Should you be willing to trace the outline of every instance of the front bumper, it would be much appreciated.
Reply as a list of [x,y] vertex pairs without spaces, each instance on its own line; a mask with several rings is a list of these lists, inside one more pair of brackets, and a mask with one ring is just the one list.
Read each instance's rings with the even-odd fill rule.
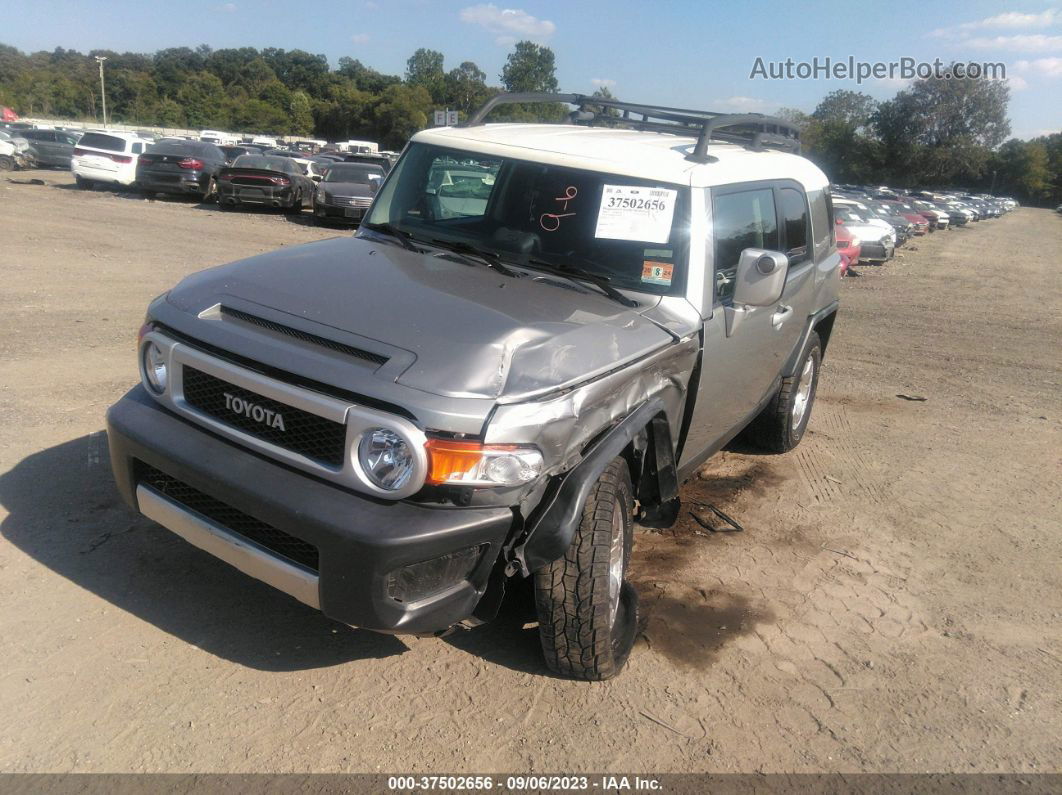
[[[485,592],[500,551],[514,525],[510,508],[458,508],[383,501],[352,493],[249,452],[190,423],[157,404],[139,385],[108,410],[107,421],[112,468],[120,492],[127,503],[219,558],[321,610],[326,615],[342,623],[383,632],[423,634],[440,632],[470,617]],[[389,596],[388,576],[398,569],[475,547],[481,550],[477,561],[464,578],[440,592],[406,604]],[[293,544],[316,547],[316,566],[301,564],[243,534],[217,520],[218,511],[204,511],[153,486],[159,474],[238,518],[237,526],[260,526]]]
[[234,185],[218,182],[218,201],[226,204],[235,205],[243,204],[278,207],[290,207],[294,205],[295,194],[291,186],[265,187]]
[[355,224],[360,224],[364,216],[368,211],[368,207],[339,206],[332,204],[318,202],[314,204],[314,212],[315,216],[321,219],[337,222],[343,222]]
[[867,261],[878,261],[883,262],[893,258],[894,249],[891,243],[887,243],[868,241],[864,240],[861,244],[861,250],[860,259]]
[[167,174],[157,175],[142,171],[137,173],[136,182],[137,186],[145,191],[183,195],[196,194],[202,194],[204,189],[200,181],[201,176],[190,172],[186,175],[171,175]]

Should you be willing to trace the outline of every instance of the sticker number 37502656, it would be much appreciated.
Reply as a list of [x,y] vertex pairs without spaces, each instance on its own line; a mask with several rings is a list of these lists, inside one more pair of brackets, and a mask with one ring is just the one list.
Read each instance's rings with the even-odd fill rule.
[[678,191],[671,189],[624,185],[604,185],[595,233],[597,238],[665,243],[669,240]]

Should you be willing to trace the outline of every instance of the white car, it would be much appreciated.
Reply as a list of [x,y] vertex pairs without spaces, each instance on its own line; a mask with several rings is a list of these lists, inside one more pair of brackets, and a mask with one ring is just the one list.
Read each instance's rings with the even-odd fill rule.
[[138,156],[143,153],[148,143],[135,134],[120,132],[87,132],[78,142],[71,159],[71,169],[78,187],[89,190],[97,184],[114,184],[130,187],[135,181]]
[[894,257],[895,245],[895,233],[891,226],[887,233],[876,223],[877,219],[872,219],[852,206],[847,206],[841,202],[835,201],[832,210],[834,222],[843,225],[851,234],[860,240],[860,261],[883,263]]
[[[871,236],[874,241],[880,239],[882,233],[888,234],[891,239],[893,248],[895,248],[897,239],[894,227],[885,220],[880,218],[866,205],[856,200],[843,198],[834,196],[832,200],[834,207],[843,207],[855,211],[861,218],[861,223],[879,228],[882,232]],[[846,222],[846,227],[851,228],[851,224]],[[865,237],[862,233],[859,237]]]
[[10,134],[6,131],[0,130],[0,171],[7,170],[12,170],[18,167],[29,167],[34,160],[32,151],[29,142],[23,137]]

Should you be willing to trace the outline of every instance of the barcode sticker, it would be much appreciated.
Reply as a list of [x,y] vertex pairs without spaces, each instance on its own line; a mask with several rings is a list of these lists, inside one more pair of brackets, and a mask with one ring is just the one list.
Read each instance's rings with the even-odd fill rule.
[[656,189],[637,186],[604,185],[595,234],[597,238],[665,243],[669,240],[678,191],[671,189]]

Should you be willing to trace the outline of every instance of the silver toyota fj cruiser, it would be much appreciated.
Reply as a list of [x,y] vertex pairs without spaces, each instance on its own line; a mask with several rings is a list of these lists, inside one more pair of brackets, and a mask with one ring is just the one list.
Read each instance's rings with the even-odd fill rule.
[[[416,133],[380,189],[358,233],[276,251],[192,275],[151,304],[138,342],[141,383],[107,413],[112,465],[121,494],[140,512],[223,560],[345,624],[391,633],[439,634],[494,618],[509,579],[532,577],[546,663],[557,673],[589,680],[614,676],[625,663],[636,632],[637,596],[625,576],[631,554],[633,521],[673,522],[680,484],[739,432],[774,453],[791,450],[805,433],[836,311],[839,277],[826,176],[799,153],[798,132],[782,120],[756,115],[726,115],[553,94],[496,96],[464,125]],[[501,104],[534,102],[574,104],[567,124],[483,124],[486,115]]]

